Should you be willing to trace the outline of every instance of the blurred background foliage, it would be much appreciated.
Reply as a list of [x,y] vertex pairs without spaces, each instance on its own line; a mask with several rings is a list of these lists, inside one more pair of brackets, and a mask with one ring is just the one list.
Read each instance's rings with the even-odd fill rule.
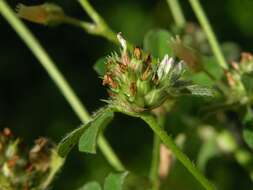
[[[0,21],[0,53],[0,128],[10,127],[17,136],[21,137],[24,144],[32,144],[35,139],[41,136],[45,136],[57,142],[68,132],[81,123],[72,111],[68,104],[32,54],[1,16]],[[105,103],[99,101],[107,97],[106,89],[101,85],[101,81],[92,67],[97,59],[118,48],[103,38],[89,35],[80,29],[66,25],[61,25],[57,27],[46,27],[26,22],[29,27],[38,38],[66,77],[90,112],[94,111]],[[117,32],[121,31],[128,40],[135,44],[142,46],[144,36],[150,29],[161,28],[170,30],[173,23],[173,19],[165,0],[123,0],[119,1],[109,0],[92,0],[91,3],[113,29]],[[245,51],[253,52],[253,27],[252,23],[253,13],[253,0],[203,0],[202,4],[220,41],[234,41]],[[139,120],[117,114],[116,118],[106,131],[106,136],[118,154],[129,170],[142,175],[147,175],[149,168],[152,143],[152,132]],[[103,181],[105,176],[112,170],[99,151],[96,155],[82,154],[75,150],[68,158],[65,165],[55,181],[54,189],[68,190],[76,188],[88,181],[93,180]],[[218,155],[210,160],[205,171],[207,176],[216,183],[220,189],[229,190],[243,189],[247,190],[253,188],[253,185],[246,171],[230,156]],[[199,137],[191,131],[197,131],[194,122],[182,117],[181,113],[196,113],[194,106],[185,97],[179,104],[178,108],[168,115],[168,129],[175,134],[186,130],[187,137],[184,149],[193,161],[197,160],[200,143]],[[178,190],[182,189],[193,190],[202,189],[199,185],[180,163],[176,162],[164,186]],[[90,20],[76,1],[56,0],[50,1],[62,6],[67,14],[81,19]],[[188,21],[196,22],[196,19],[187,1],[181,0],[182,7]],[[8,0],[13,9],[19,3],[30,5],[40,4],[46,1]],[[235,114],[231,113],[230,120],[236,123],[238,119]],[[220,130],[225,126],[219,126]]]

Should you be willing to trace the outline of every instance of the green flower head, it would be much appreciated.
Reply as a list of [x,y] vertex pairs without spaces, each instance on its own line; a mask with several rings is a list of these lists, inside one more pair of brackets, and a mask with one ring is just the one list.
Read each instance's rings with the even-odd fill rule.
[[114,53],[106,59],[106,72],[103,78],[103,85],[107,85],[109,88],[109,92],[111,99],[110,103],[112,103],[116,106],[133,112],[141,112],[159,107],[166,100],[170,98],[174,98],[180,95],[186,94],[213,96],[212,92],[206,88],[200,88],[200,87],[182,79],[183,74],[185,70],[185,66],[184,62],[180,60],[178,62],[175,58],[165,55],[161,61],[154,58],[149,54],[144,53],[141,49],[137,47],[130,51],[127,50],[127,41],[119,34],[117,36],[122,48],[120,54]]

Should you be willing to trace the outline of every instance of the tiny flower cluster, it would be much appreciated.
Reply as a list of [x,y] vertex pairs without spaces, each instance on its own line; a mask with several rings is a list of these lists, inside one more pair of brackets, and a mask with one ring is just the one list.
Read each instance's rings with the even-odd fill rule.
[[35,189],[39,189],[41,185],[46,178],[45,177],[49,174],[50,168],[50,163],[52,159],[52,150],[53,146],[48,140],[44,138],[40,138],[36,141],[34,146],[28,153],[28,155],[23,154],[20,150],[20,140],[14,138],[12,133],[9,128],[5,128],[0,134],[0,189],[12,190],[13,189],[25,189],[27,190],[35,188]]
[[103,85],[109,86],[111,99],[110,103],[114,103],[114,106],[119,107],[131,112],[141,112],[159,107],[162,103],[170,97],[172,98],[184,94],[188,94],[209,96],[213,96],[213,93],[206,88],[200,88],[200,87],[182,79],[182,76],[185,70],[183,61],[176,61],[174,58],[167,55],[160,61],[143,52],[140,48],[134,48],[130,53],[127,49],[127,43],[123,37],[119,34],[118,37],[120,43],[122,47],[120,56],[116,53],[114,53],[108,57],[106,64],[106,73],[103,78]]
[[232,91],[231,90],[230,97],[232,97],[228,100],[231,102],[235,102],[238,101],[242,104],[249,102],[247,101],[251,101],[249,97],[252,92],[252,87],[250,87],[251,81],[252,81],[253,65],[253,58],[252,54],[248,53],[241,53],[241,58],[239,62],[233,61],[229,64],[231,64],[231,68],[228,69],[230,70],[225,70],[225,74],[227,79],[227,81]]

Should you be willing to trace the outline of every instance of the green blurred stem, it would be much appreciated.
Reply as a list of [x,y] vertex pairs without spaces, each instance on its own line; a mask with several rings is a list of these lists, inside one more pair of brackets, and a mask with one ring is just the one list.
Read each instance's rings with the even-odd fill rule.
[[181,7],[178,1],[179,0],[167,0],[167,2],[169,6],[173,17],[176,25],[179,27],[183,27],[185,25],[186,21]]
[[79,2],[82,7],[94,22],[95,24],[96,33],[95,34],[102,36],[115,43],[119,43],[118,42],[115,32],[108,26],[104,20],[91,5],[88,0],[79,0]]
[[61,168],[63,165],[65,161],[65,159],[59,156],[55,150],[52,151],[50,166],[50,170],[49,173],[47,177],[40,186],[39,189],[43,190],[48,188],[52,182],[55,176]]
[[[152,189],[153,190],[158,190],[159,188],[159,178],[158,173],[159,175],[160,156],[160,147],[161,141],[158,135],[154,133],[153,147],[152,152],[152,156],[150,172],[149,176],[152,182],[153,182]],[[161,116],[156,118],[157,122],[159,122],[160,126],[163,128],[164,128],[165,120],[164,116]]]
[[152,190],[157,190],[159,189],[159,185],[158,170],[159,166],[160,152],[160,144],[161,140],[160,140],[159,136],[158,136],[154,133],[153,147],[152,152],[152,156],[150,172],[150,177],[149,175],[151,182],[152,180]]
[[189,0],[190,3],[194,12],[195,12],[196,16],[205,32],[207,36],[209,42],[211,46],[213,52],[217,60],[219,65],[224,69],[228,69],[228,66],[224,56],[222,52],[216,37],[209,21],[199,1],[200,0]]
[[[33,53],[47,72],[61,92],[72,108],[76,114],[82,122],[86,122],[90,120],[90,116],[89,114],[75,93],[56,66],[44,49],[35,37],[23,23],[17,18],[15,14],[12,10],[4,0],[0,0],[0,13],[9,23],[24,42]],[[100,135],[99,139],[98,144],[103,153],[107,160],[115,169],[120,171],[125,169],[124,168],[119,159],[104,137]]]
[[208,180],[194,165],[186,155],[182,152],[180,148],[177,147],[177,146],[171,137],[172,136],[168,136],[166,132],[159,124],[155,118],[151,115],[145,114],[147,115],[142,115],[140,116],[151,128],[154,132],[162,141],[173,153],[176,157],[188,170],[202,185],[206,190],[215,190],[215,188]]

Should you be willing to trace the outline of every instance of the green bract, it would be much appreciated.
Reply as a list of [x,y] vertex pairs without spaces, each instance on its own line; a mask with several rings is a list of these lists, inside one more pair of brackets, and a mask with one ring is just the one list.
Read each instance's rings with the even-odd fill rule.
[[110,103],[114,105],[117,108],[124,109],[131,112],[141,112],[153,109],[161,105],[166,100],[169,98],[174,98],[180,95],[189,94],[200,96],[213,96],[214,94],[211,90],[192,84],[192,82],[183,80],[182,76],[185,70],[183,61],[176,61],[176,59],[167,55],[160,61],[152,57],[148,54],[143,53],[140,48],[135,48],[131,51],[127,51],[127,44],[120,34],[117,36],[122,47],[120,54],[114,53],[106,59],[106,72],[103,78],[103,85],[108,85],[111,99]]

